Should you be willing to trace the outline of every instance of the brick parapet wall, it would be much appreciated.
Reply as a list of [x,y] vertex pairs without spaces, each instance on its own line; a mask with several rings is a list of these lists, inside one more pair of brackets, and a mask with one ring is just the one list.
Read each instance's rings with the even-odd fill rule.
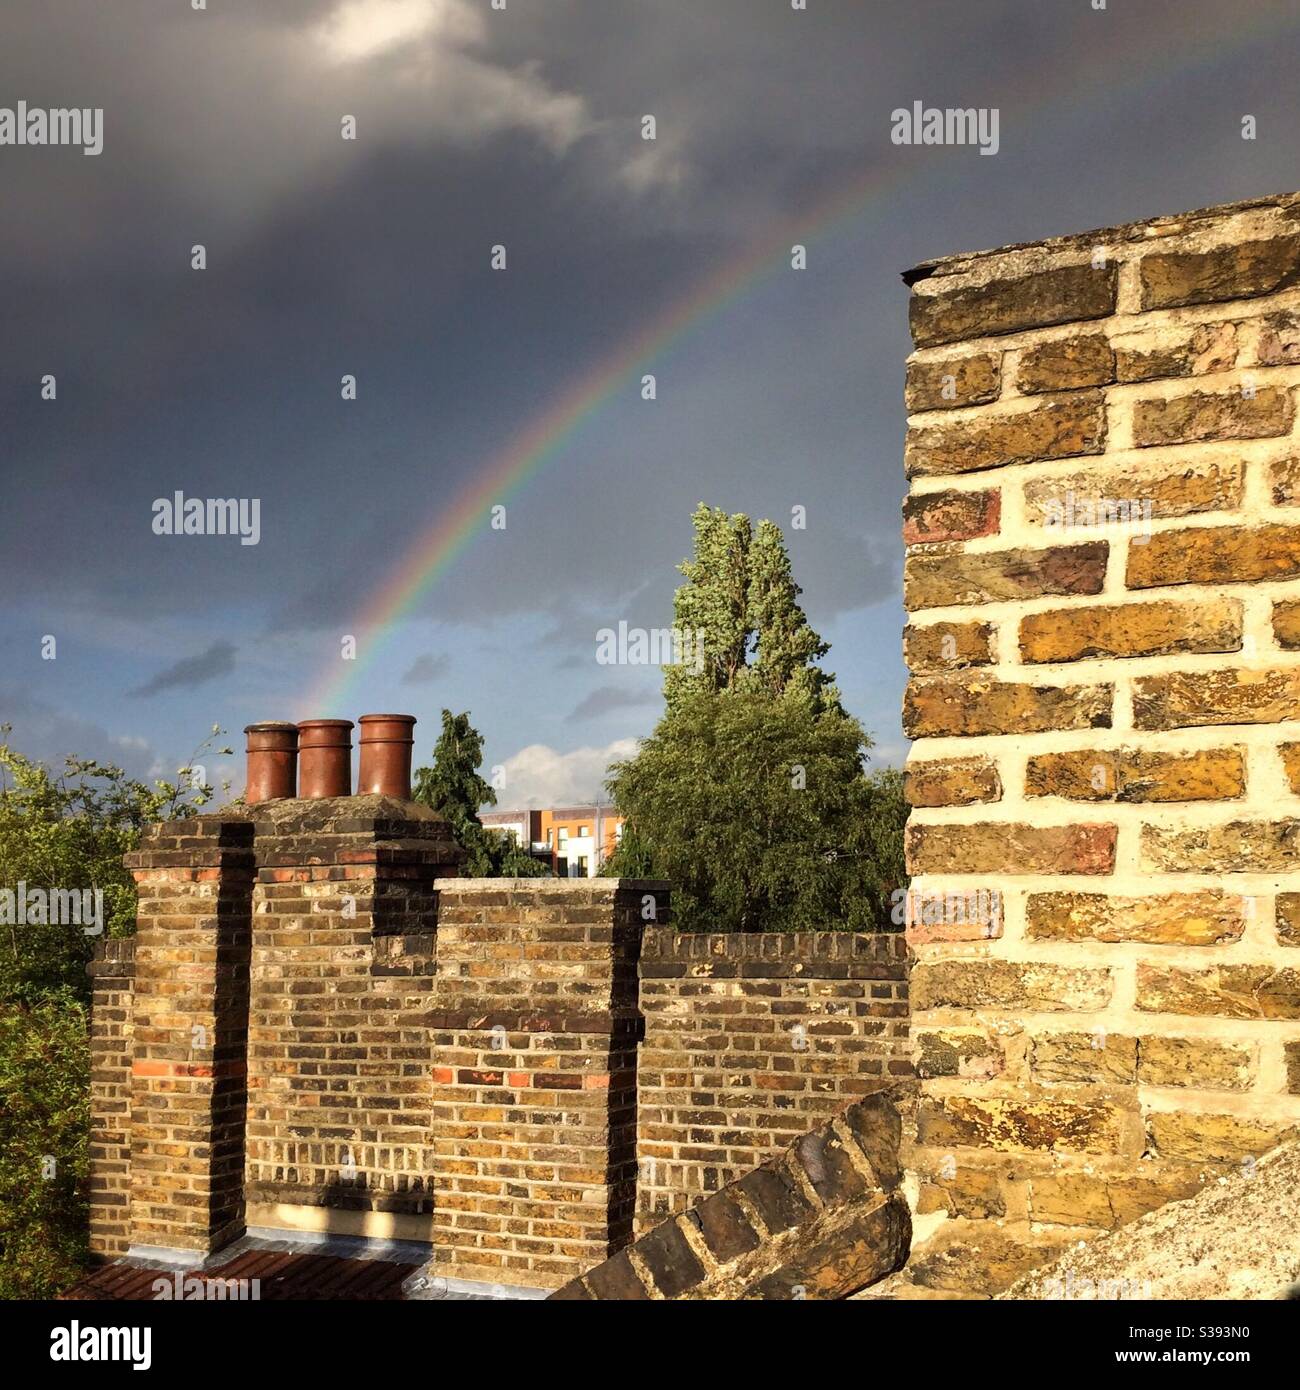
[[[642,1217],[653,1220],[744,1173],[849,1103],[906,1071],[906,949],[902,935],[681,936],[671,932],[668,884],[625,880],[473,880],[443,877],[459,857],[442,821],[421,807],[357,797],[332,801],[264,803],[252,816],[212,817],[154,828],[129,860],[140,886],[139,935],[95,963],[93,1217],[97,1252],[110,1257],[131,1247],[180,1246],[200,1258],[252,1225],[429,1240],[435,1277],[552,1288],[610,1256],[633,1239],[638,1187],[638,1064],[644,1072]],[[639,1060],[644,1005],[652,1033]]]
[[432,1140],[437,1154],[431,1275],[552,1289],[620,1248],[631,1238],[635,1196],[636,1046],[640,1030],[636,969],[644,923],[669,918],[667,883],[600,879],[446,880],[439,882],[438,969],[431,1019],[435,1054]]
[[907,945],[901,933],[863,934],[845,932],[683,935],[658,926],[647,932],[642,946],[640,1000],[646,1030],[639,1065],[637,1230],[642,1232],[725,1186],[864,1094],[910,1074],[907,1026]]
[[[254,1225],[293,1220],[354,1233],[425,1234],[432,1202],[434,1156],[431,1138],[433,1048],[425,1017],[433,996],[436,961],[436,878],[460,859],[443,820],[425,807],[374,795],[309,801],[267,802],[256,808],[257,881],[253,901],[246,1191]],[[302,1209],[354,1214],[351,1223],[309,1219]]]
[[102,939],[87,969],[92,981],[90,1028],[90,1100],[91,1126],[88,1144],[89,1244],[93,1258],[112,1259],[124,1255],[129,1247],[133,990],[135,967],[135,938]]
[[932,1283],[981,1291],[1008,1281],[1049,1226],[1055,1243],[1125,1221],[1270,1146],[1300,1122],[1300,856],[1300,586],[1300,453],[1295,426],[1300,367],[1300,195],[924,265],[912,274],[905,574],[909,801],[908,859],[915,893],[913,1011],[922,1092],[911,1153],[924,1232],[974,1253],[932,1261]]
[[138,901],[131,1008],[130,1246],[185,1249],[200,1257],[220,1247],[243,1229],[242,1182],[248,1012],[249,913],[253,874],[252,825],[238,817],[207,816],[152,825],[145,830],[138,850],[124,857],[137,883]]

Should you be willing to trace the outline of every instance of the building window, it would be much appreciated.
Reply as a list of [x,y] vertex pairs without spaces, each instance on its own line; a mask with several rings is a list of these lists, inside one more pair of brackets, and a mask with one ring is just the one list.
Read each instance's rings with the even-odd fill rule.
[[577,859],[577,876],[589,876],[588,869],[588,858],[585,856],[579,856]]
[[615,826],[615,830],[614,834],[616,843],[621,842],[624,827],[622,822],[618,822]]
[[580,825],[578,831],[579,837],[588,837],[590,832],[588,825]]
[[569,832],[567,827],[561,827],[558,832],[559,844],[561,848],[567,847],[567,843],[569,838]]
[[547,829],[546,843],[548,847],[553,845],[554,837],[554,828],[552,827]]

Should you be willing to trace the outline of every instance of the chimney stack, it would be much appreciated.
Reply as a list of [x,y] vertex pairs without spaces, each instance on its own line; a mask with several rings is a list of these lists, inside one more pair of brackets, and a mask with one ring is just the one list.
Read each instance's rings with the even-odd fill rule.
[[399,714],[368,714],[360,717],[360,743],[359,794],[381,794],[404,800],[411,800],[411,764],[414,741],[413,730],[416,720],[414,716]]
[[339,719],[314,719],[298,723],[300,759],[299,796],[305,799],[316,799],[351,795],[351,739],[352,721]]
[[248,806],[275,799],[293,798],[296,794],[296,771],[299,737],[298,727],[292,723],[280,721],[266,721],[246,726],[247,746],[247,769],[245,801]]

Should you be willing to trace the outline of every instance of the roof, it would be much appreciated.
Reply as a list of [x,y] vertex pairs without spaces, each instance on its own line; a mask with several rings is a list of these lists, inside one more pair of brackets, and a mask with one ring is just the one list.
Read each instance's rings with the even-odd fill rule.
[[[200,1270],[184,1270],[140,1259],[123,1259],[98,1268],[60,1296],[64,1300],[97,1301],[152,1301],[158,1298],[157,1281],[202,1279],[213,1300],[232,1300],[227,1281],[258,1281],[255,1292],[244,1296],[259,1301],[398,1301],[404,1299],[403,1284],[412,1278],[428,1258],[427,1249],[395,1243],[385,1245],[361,1240],[335,1239],[315,1243],[290,1237],[282,1240],[245,1236]],[[440,1291],[438,1297],[452,1299],[476,1298],[473,1294]],[[198,1293],[182,1292],[184,1298],[198,1300]]]

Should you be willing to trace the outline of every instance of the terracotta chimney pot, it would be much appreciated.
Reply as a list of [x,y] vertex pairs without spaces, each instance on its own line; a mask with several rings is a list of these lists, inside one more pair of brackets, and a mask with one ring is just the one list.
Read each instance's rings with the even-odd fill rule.
[[298,723],[300,758],[299,794],[301,798],[313,799],[347,796],[351,794],[351,739],[352,721],[339,719],[314,719]]
[[411,766],[414,741],[413,730],[416,720],[414,716],[398,714],[368,714],[360,717],[360,762],[358,790],[360,794],[383,794],[402,800],[411,800]]
[[299,733],[296,724],[280,721],[268,721],[246,725],[247,747],[247,769],[245,801],[249,806],[273,799],[293,798],[296,794],[296,779]]

